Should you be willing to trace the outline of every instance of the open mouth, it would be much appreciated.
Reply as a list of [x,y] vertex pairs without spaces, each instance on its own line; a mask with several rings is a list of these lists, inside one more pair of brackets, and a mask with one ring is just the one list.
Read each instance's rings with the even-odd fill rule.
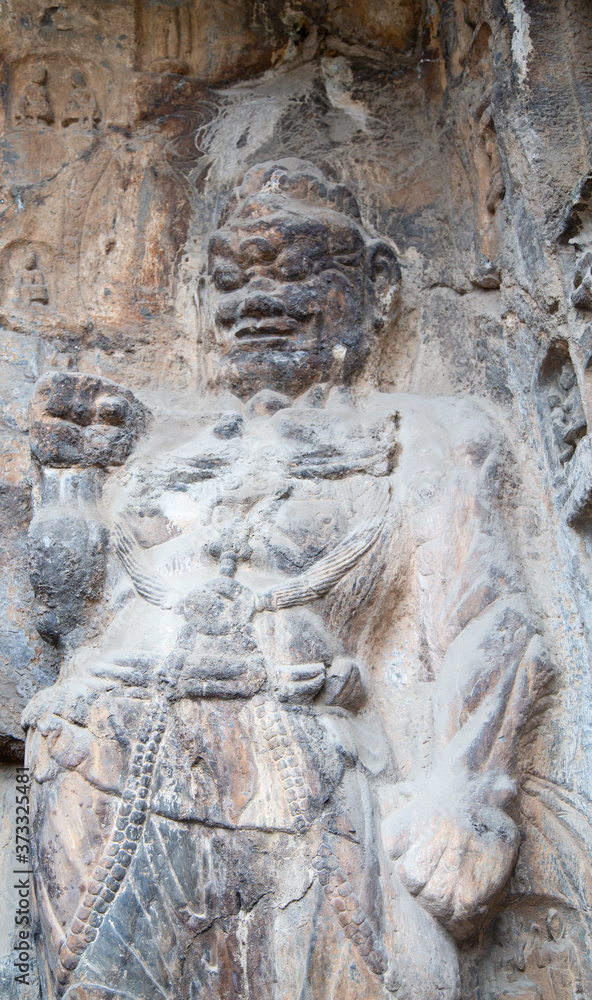
[[234,335],[237,339],[246,340],[258,340],[272,338],[279,338],[286,339],[295,337],[299,324],[297,320],[286,318],[272,317],[256,321],[250,320],[242,322],[234,328]]

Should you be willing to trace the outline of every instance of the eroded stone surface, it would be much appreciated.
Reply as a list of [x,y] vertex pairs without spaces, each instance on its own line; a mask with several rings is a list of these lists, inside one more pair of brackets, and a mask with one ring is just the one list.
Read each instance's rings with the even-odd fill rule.
[[[83,3],[48,7],[34,0],[12,0],[0,25],[4,53],[0,292],[3,350],[2,499],[9,529],[4,536],[2,753],[18,760],[28,730],[41,994],[51,1000],[180,998],[572,998],[592,992],[590,956],[589,522],[592,498],[589,404],[590,169],[587,124],[591,17],[584,2],[328,4]],[[1,980],[17,997],[6,957]]]
[[[343,997],[392,993],[459,996],[456,944],[474,935],[504,888],[518,855],[519,832],[508,810],[515,800],[519,740],[553,674],[504,532],[503,470],[507,448],[493,421],[471,403],[360,389],[367,355],[399,302],[400,270],[393,247],[368,235],[352,193],[304,161],[289,158],[251,168],[211,236],[201,315],[206,382],[198,410],[174,419],[164,439],[157,413],[137,446],[139,403],[124,389],[83,374],[45,376],[31,398],[31,445],[40,479],[29,538],[33,587],[48,609],[38,626],[42,638],[69,647],[60,681],[37,695],[25,710],[32,791],[45,988],[60,997],[79,982],[98,993],[116,979],[138,997],[154,982],[163,995],[222,994],[232,973],[239,993],[324,996],[338,985]],[[168,918],[166,957],[158,934],[147,956],[146,891]],[[79,646],[85,606],[98,600],[108,576],[100,637]],[[190,881],[195,856],[212,868],[209,893]],[[267,411],[256,400],[272,386],[283,393],[282,405]],[[282,943],[297,925],[301,936],[287,959]],[[393,642],[407,695],[392,675]],[[332,928],[326,941],[317,941],[317,922]],[[76,828],[79,847],[65,858]],[[379,758],[369,775],[364,758]]]

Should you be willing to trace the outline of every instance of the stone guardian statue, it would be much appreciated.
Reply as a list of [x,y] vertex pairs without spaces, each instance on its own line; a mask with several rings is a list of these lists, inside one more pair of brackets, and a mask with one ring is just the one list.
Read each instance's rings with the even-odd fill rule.
[[237,188],[209,244],[209,263],[200,316],[204,385],[190,410],[169,413],[100,377],[67,372],[42,377],[31,403],[31,442],[36,477],[29,553],[41,635],[64,651],[59,682],[38,694],[26,708],[41,966],[47,1000],[218,1000],[251,996],[261,1000],[384,1000],[389,997],[453,1000],[459,995],[457,944],[475,935],[498,901],[516,860],[519,844],[515,810],[521,736],[552,674],[505,525],[507,445],[495,423],[471,401],[379,393],[364,380],[367,361],[395,314],[401,275],[394,250],[364,228],[354,195],[304,160],[285,159],[254,166]]

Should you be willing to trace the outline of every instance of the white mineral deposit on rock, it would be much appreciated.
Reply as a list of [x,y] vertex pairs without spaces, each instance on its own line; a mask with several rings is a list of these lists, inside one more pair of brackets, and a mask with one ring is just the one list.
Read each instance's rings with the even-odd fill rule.
[[592,11],[585,0],[319,3],[118,0],[52,7],[35,0],[5,0],[2,19],[0,243],[2,580],[1,843],[0,993],[11,1000],[577,1000],[592,994],[590,621],[592,205],[590,146]]

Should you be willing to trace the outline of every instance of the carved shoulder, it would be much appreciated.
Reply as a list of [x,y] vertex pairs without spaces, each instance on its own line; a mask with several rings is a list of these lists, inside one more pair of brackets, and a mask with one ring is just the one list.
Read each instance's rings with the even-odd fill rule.
[[396,394],[376,393],[370,404],[372,411],[394,416],[397,423],[397,434],[401,450],[401,473],[412,482],[418,477],[442,479],[443,475],[454,474],[457,489],[462,487],[463,479],[469,485],[491,462],[497,465],[512,461],[510,444],[498,423],[474,401],[442,397],[426,398],[411,394]]

